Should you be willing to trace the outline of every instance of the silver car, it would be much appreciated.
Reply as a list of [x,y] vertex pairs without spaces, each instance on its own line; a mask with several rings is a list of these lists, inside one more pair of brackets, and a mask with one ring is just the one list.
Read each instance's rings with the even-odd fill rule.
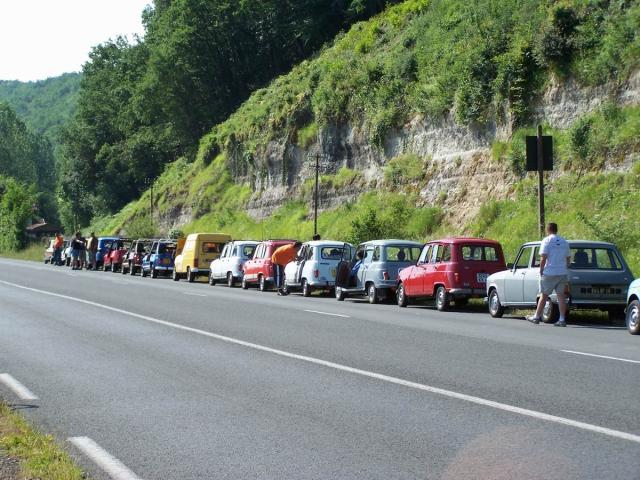
[[[568,293],[571,309],[597,309],[607,311],[611,320],[623,319],[628,286],[633,275],[620,252],[614,244],[604,242],[580,240],[568,240],[572,256],[569,268],[569,288]],[[519,308],[535,308],[538,296],[539,282],[540,242],[530,242],[521,246],[514,263],[507,265],[509,269],[489,276],[487,282],[487,298],[489,313],[494,317],[501,317],[506,309]],[[545,306],[542,320],[548,323],[557,321],[558,315],[557,299],[554,292]]]
[[233,288],[237,282],[241,282],[244,275],[243,267],[246,262],[251,259],[259,242],[255,241],[233,241],[226,244],[221,253],[220,257],[212,261],[210,265],[209,282],[212,286],[219,282],[226,282],[227,286]]
[[[417,242],[405,240],[390,239],[368,241],[358,246],[355,252],[344,249],[345,253],[351,255],[344,258],[340,264],[336,281],[336,300],[342,301],[349,296],[367,297],[370,303],[374,304],[381,300],[387,299],[395,294],[399,271],[416,263],[420,255],[423,245]],[[362,259],[356,271],[352,268],[359,261],[358,252],[361,252]]]

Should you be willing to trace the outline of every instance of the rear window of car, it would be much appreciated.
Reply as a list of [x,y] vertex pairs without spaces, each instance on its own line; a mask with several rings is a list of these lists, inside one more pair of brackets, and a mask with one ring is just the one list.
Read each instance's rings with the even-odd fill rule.
[[161,254],[171,254],[175,251],[176,247],[176,245],[172,244],[160,244],[158,248],[158,253]]
[[484,245],[463,245],[461,248],[462,261],[488,261],[495,262],[499,261],[498,253],[496,247],[492,246]]
[[411,246],[391,245],[386,247],[386,257],[388,262],[413,262],[417,261],[420,255],[422,249],[419,247]]
[[622,263],[616,251],[610,248],[586,248],[571,248],[571,263],[570,268],[579,270],[582,269],[608,270],[619,271],[623,269]]
[[207,242],[203,242],[202,247],[202,252],[205,253],[220,253],[226,244],[223,243]]
[[321,247],[321,258],[327,260],[341,260],[342,256],[343,248],[337,247]]

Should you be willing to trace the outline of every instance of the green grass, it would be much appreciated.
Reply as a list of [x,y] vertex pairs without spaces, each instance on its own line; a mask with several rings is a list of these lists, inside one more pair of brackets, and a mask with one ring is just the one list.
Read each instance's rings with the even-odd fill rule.
[[46,248],[45,244],[35,243],[30,245],[26,248],[18,251],[4,251],[0,252],[1,257],[23,260],[42,262],[44,259],[44,252]]
[[87,478],[80,469],[61,448],[57,446],[52,436],[42,434],[35,429],[26,421],[5,404],[0,401],[0,446],[7,454],[20,460],[21,478],[45,480],[79,480]]

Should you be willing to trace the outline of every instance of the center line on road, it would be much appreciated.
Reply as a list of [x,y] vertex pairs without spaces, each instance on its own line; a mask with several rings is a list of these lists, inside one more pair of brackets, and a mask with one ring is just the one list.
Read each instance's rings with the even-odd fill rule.
[[0,374],[0,382],[7,386],[11,390],[22,400],[27,401],[38,400],[38,397],[34,394],[27,388],[21,383],[9,374],[5,373]]
[[254,343],[159,319],[91,301],[0,280],[0,283],[24,290],[68,300],[129,316],[159,325],[204,336],[225,342],[268,353],[357,375],[438,395],[524,416],[580,429],[640,444],[640,435],[630,433],[549,414],[445,389],[361,369],[329,361],[285,351]]
[[602,355],[594,354],[583,352],[568,350],[561,350],[562,352],[572,354],[599,358],[611,360],[615,360],[629,363],[640,364],[640,361],[622,358]]
[[140,478],[117,459],[110,454],[91,439],[87,437],[71,437],[68,440],[102,469],[114,480],[140,480]]
[[195,296],[203,297],[207,297],[207,295],[205,294],[194,293],[188,292],[183,292],[184,295]]
[[313,310],[309,310],[305,309],[304,311],[309,313],[313,313],[317,314],[324,315],[339,317],[346,318],[350,318],[350,316],[346,315],[333,313],[320,311]]

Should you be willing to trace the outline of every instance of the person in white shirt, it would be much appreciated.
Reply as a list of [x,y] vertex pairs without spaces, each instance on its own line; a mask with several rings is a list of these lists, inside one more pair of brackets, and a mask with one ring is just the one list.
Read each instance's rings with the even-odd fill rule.
[[559,319],[554,325],[560,327],[566,327],[566,320],[567,306],[565,293],[568,283],[568,266],[570,265],[571,255],[568,242],[562,237],[557,234],[558,230],[557,224],[553,223],[548,223],[546,230],[548,236],[543,239],[541,243],[540,254],[541,258],[540,265],[540,276],[539,289],[540,295],[535,314],[527,317],[527,320],[535,324],[539,323],[545,305],[549,296],[555,291],[557,298],[560,314]]

